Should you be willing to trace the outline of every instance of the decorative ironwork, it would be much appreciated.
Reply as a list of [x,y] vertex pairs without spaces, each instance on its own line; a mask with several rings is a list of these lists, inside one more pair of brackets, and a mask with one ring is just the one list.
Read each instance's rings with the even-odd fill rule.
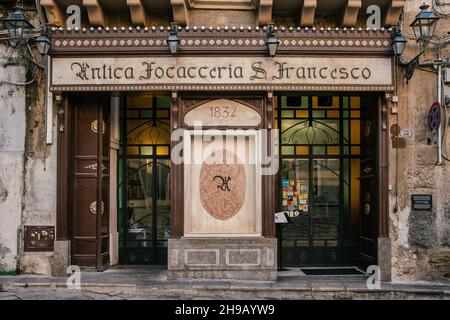
[[[84,169],[89,169],[95,171],[97,170],[97,164],[92,164],[84,167],[86,168]],[[107,169],[106,167],[103,163],[102,165],[102,171],[108,170]]]
[[[282,132],[282,144],[307,144],[309,145],[314,144],[339,144],[340,132],[334,128],[327,124],[321,121],[315,120],[307,120],[298,122],[288,128]],[[316,141],[317,136],[321,136],[326,139],[322,141]],[[291,132],[289,136],[284,136],[292,129],[296,129]],[[306,141],[301,141],[302,138],[306,139]],[[348,139],[346,142],[348,143]]]
[[[94,215],[98,214],[97,213],[97,201],[93,201],[90,205],[90,212]],[[100,207],[101,215],[105,214],[104,213],[105,206],[103,201],[101,201]]]
[[[92,133],[93,131],[96,135],[98,132],[98,120],[94,120],[91,124],[91,127]],[[104,134],[106,129],[106,125],[104,121],[102,121],[102,134]]]
[[150,144],[154,145],[161,144],[166,144],[170,143],[170,132],[169,128],[162,127],[159,124],[166,126],[168,125],[165,121],[156,120],[158,126],[154,126],[151,120],[143,123],[128,131],[127,134],[127,140],[128,144]]

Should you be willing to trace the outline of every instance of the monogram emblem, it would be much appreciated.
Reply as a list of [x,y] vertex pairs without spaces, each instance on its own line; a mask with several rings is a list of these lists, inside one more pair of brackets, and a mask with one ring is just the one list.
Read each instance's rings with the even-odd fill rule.
[[[91,127],[92,133],[93,131],[96,135],[98,132],[98,120],[94,120],[91,124]],[[106,133],[105,132],[106,126],[105,128],[105,123],[106,122],[102,121],[102,134]]]
[[226,191],[230,192],[231,190],[228,184],[231,179],[231,177],[226,177],[218,176],[218,175],[214,177],[213,180],[214,182],[217,179],[221,180],[221,184],[217,185],[217,188],[221,189],[222,191]]

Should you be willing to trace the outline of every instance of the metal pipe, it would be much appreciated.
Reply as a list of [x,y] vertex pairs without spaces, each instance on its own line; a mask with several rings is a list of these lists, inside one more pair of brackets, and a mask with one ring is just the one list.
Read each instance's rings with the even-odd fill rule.
[[6,80],[0,80],[0,85],[4,84],[3,83],[12,85],[23,86],[29,85],[36,81],[36,80],[34,77],[33,79],[27,82],[23,83],[19,83]]
[[[441,166],[443,161],[442,160],[442,116],[440,117],[441,123],[439,124],[438,133],[438,160],[437,165]],[[442,64],[438,64],[438,84],[437,89],[438,89],[437,93],[438,99],[439,104],[442,106],[442,89],[441,85],[442,81]],[[442,109],[438,111],[442,112]]]

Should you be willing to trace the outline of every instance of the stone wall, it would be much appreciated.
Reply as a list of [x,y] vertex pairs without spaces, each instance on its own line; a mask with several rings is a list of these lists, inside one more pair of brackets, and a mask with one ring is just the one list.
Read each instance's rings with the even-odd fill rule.
[[[437,149],[432,143],[431,133],[424,121],[432,104],[437,100],[437,75],[431,72],[416,69],[413,78],[407,83],[404,77],[404,68],[398,68],[398,94],[399,98],[398,115],[390,114],[390,125],[398,123],[401,128],[409,128],[413,130],[413,136],[406,141],[406,149],[390,149],[390,235],[392,242],[392,272],[394,280],[435,280],[450,281],[450,162],[445,160],[441,166],[436,165],[437,161]],[[406,2],[405,9],[405,18],[402,25],[402,32],[409,40],[404,56],[405,60],[409,61],[418,54],[420,49],[413,39],[412,30],[409,26],[420,11],[419,7],[424,0],[411,0]],[[416,211],[411,209],[411,194],[431,194],[433,198],[433,211]],[[436,33],[440,36],[445,36],[450,29],[450,16],[439,21]],[[444,143],[444,151],[448,156],[450,152],[450,133],[446,132]],[[423,60],[434,60],[437,56],[430,45]],[[450,58],[450,45],[442,51],[442,58]],[[450,89],[447,85],[445,94],[450,95]],[[450,7],[447,6],[447,12],[450,12]]]

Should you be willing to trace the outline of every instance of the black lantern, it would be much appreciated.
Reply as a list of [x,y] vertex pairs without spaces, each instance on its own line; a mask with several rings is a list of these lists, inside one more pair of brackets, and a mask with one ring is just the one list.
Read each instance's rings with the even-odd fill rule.
[[395,55],[397,56],[401,56],[406,46],[407,40],[404,36],[399,33],[397,34],[395,34],[392,39],[392,47]]
[[50,42],[51,34],[48,27],[44,27],[42,31],[40,36],[34,38],[34,40],[37,46],[39,53],[43,56],[47,55],[50,49],[51,45],[51,40]]
[[39,36],[35,39],[38,50],[41,55],[44,56],[48,54],[51,44],[50,40],[44,35],[40,35],[42,36]]
[[13,13],[9,14],[7,18],[3,20],[6,23],[10,37],[10,41],[12,46],[16,46],[20,44],[27,44],[30,37],[32,31],[34,27],[24,15],[20,10],[17,10]]
[[430,42],[434,35],[437,23],[440,18],[437,14],[432,11],[428,11],[429,5],[424,4],[420,7],[421,11],[416,17],[416,18],[411,25],[413,29],[415,37],[417,42],[423,46],[427,45]]
[[173,22],[170,26],[169,36],[168,37],[167,42],[169,46],[170,51],[172,54],[176,54],[178,50],[179,43],[180,41],[178,35],[178,26],[177,24]]
[[278,39],[276,34],[274,28],[273,24],[269,24],[267,27],[267,39],[266,44],[268,48],[270,56],[273,57],[275,56],[280,42]]

